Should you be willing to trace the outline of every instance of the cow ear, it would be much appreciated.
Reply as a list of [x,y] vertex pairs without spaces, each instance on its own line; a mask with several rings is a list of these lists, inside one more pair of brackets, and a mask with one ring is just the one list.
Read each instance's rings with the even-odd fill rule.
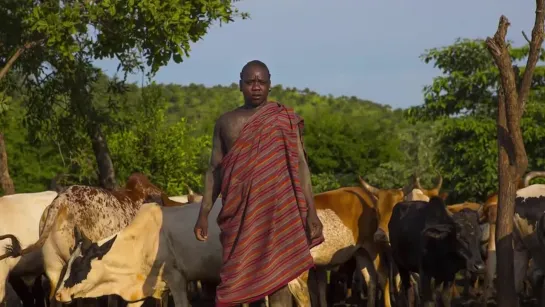
[[97,257],[100,261],[104,255],[109,252],[111,248],[117,237],[117,235],[115,235],[115,236],[97,248],[96,252],[97,256]]
[[444,239],[450,234],[453,229],[454,228],[450,225],[434,225],[424,229],[422,233],[426,237],[431,238],[436,240],[440,240]]
[[80,243],[82,243],[82,250],[86,250],[91,247],[92,241],[88,238],[81,232],[77,226],[75,226],[74,228],[74,232],[75,242],[77,246]]

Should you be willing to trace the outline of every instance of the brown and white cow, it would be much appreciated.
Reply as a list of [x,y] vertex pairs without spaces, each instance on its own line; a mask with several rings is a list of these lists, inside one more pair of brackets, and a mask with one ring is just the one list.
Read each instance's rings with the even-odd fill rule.
[[23,249],[19,241],[15,238],[7,254],[13,257],[25,255],[41,249],[43,254],[45,272],[50,282],[51,288],[50,298],[53,298],[63,267],[69,259],[71,250],[74,246],[74,227],[77,226],[85,236],[95,241],[105,238],[126,227],[132,220],[145,200],[151,197],[161,198],[161,203],[165,206],[177,206],[185,204],[170,200],[161,190],[151,183],[145,175],[138,173],[134,173],[128,178],[125,189],[113,191],[109,191],[101,188],[77,185],[68,187],[55,198],[42,217],[39,241]]

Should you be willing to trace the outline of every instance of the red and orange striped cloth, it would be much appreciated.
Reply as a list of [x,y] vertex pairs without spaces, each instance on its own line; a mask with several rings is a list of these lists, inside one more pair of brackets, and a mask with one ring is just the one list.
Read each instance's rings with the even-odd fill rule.
[[241,132],[233,147],[223,159],[221,163],[223,178],[221,190],[223,206],[217,221],[222,232],[220,237],[223,248],[223,266],[220,274],[221,280],[216,293],[216,306],[230,306],[256,301],[280,289],[314,265],[309,249],[323,242],[323,236],[309,243],[305,232],[308,207],[302,189],[298,173],[299,163],[296,130],[298,128],[302,139],[303,120],[296,115],[293,110],[275,102],[270,102],[257,111],[249,120]]

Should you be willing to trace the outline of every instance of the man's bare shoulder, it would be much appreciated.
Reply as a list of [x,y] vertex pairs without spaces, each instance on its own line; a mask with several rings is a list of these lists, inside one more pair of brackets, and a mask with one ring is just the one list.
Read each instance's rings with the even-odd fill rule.
[[219,116],[217,120],[216,121],[216,126],[221,127],[227,124],[235,119],[240,116],[239,112],[240,107],[229,111],[228,111]]

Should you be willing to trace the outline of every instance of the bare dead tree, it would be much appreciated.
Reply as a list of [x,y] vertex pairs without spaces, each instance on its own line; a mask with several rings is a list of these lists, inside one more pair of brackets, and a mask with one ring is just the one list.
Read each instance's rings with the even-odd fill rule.
[[518,69],[513,66],[506,41],[507,30],[510,24],[507,18],[501,15],[496,33],[493,38],[488,37],[485,41],[499,71],[501,84],[498,95],[497,135],[499,152],[498,153],[499,183],[497,224],[496,231],[498,284],[498,307],[515,307],[519,306],[518,298],[515,292],[512,240],[513,222],[517,185],[526,171],[528,164],[528,160],[523,141],[521,127],[521,119],[529,94],[533,76],[544,38],[545,0],[536,0],[535,22],[530,43],[530,49],[525,70],[517,90]]

